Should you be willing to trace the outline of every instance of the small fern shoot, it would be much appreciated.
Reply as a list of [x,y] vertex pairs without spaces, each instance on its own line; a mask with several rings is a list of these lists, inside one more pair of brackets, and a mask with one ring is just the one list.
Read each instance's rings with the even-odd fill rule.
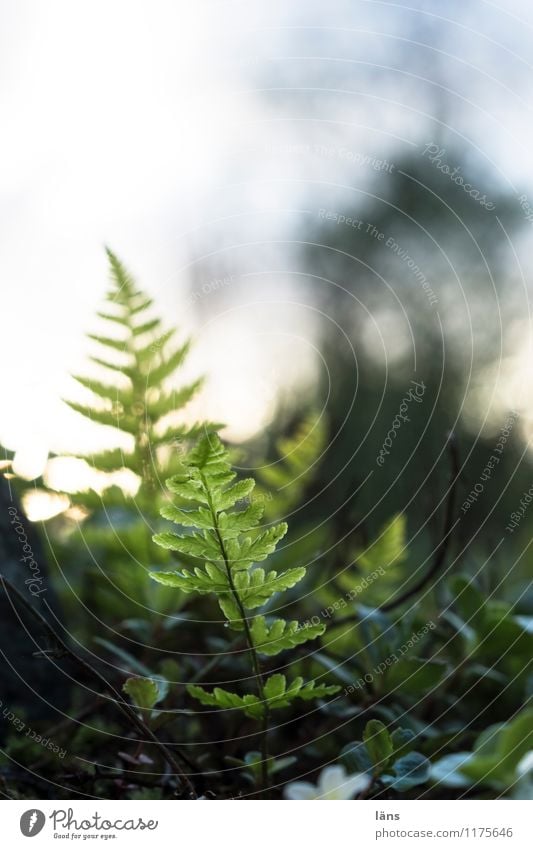
[[202,437],[182,462],[182,470],[166,483],[182,504],[185,498],[189,503],[188,509],[170,504],[163,507],[161,515],[186,529],[185,533],[165,532],[154,536],[155,542],[167,549],[195,558],[199,565],[190,569],[182,568],[173,572],[151,572],[152,579],[185,592],[215,595],[230,628],[244,633],[255,685],[255,692],[239,694],[217,687],[211,692],[198,685],[188,685],[188,692],[204,705],[243,711],[245,715],[262,723],[262,754],[263,786],[267,784],[268,758],[266,740],[271,711],[289,706],[296,699],[309,700],[337,693],[338,688],[296,677],[289,682],[284,674],[276,673],[265,678],[259,656],[272,656],[322,635],[326,629],[324,624],[302,626],[297,622],[250,613],[259,609],[275,594],[295,586],[305,575],[305,567],[291,567],[280,573],[255,565],[268,559],[287,531],[287,524],[282,522],[266,528],[259,525],[264,509],[264,500],[255,501],[250,498],[256,483],[252,478],[237,480],[226,449],[217,434],[211,433]]
[[337,584],[348,592],[350,598],[371,607],[379,607],[382,603],[387,603],[408,580],[405,568],[408,558],[407,517],[403,514],[395,514],[381,527],[378,535],[365,549],[352,552],[354,566],[343,571],[337,578]]

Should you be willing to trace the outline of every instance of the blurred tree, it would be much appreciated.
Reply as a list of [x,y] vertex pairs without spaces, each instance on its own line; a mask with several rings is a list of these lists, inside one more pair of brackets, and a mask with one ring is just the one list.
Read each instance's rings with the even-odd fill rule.
[[[504,332],[518,308],[508,269],[513,267],[513,247],[507,235],[516,233],[522,220],[512,199],[489,176],[475,169],[460,150],[443,151],[435,146],[395,164],[391,170],[377,171],[372,192],[354,191],[361,203],[353,204],[354,189],[330,199],[330,207],[318,211],[316,228],[307,234],[300,261],[324,318],[321,336],[329,383],[320,392],[327,399],[332,440],[322,468],[325,497],[315,505],[319,516],[326,507],[333,520],[342,563],[346,539],[367,540],[393,513],[406,511],[417,555],[438,543],[442,529],[442,514],[450,476],[446,447],[449,435],[453,431],[462,464],[461,481],[466,492],[475,484],[489,456],[495,432],[485,440],[465,427],[464,413],[472,376],[511,348],[515,340]],[[468,541],[494,506],[502,530],[520,487],[529,478],[529,463],[518,468],[511,490],[501,494],[505,482],[513,474],[520,448],[517,427],[508,441],[495,484],[456,528],[455,543]],[[415,404],[408,396],[415,380],[420,386]],[[430,531],[430,540],[416,532],[427,526]],[[484,529],[484,543],[490,543],[490,525]],[[473,424],[482,425],[482,409]],[[397,419],[402,407],[404,419]]]

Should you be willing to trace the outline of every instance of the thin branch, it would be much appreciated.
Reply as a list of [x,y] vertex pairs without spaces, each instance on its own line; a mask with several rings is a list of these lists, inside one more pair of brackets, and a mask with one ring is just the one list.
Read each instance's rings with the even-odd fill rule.
[[384,612],[389,612],[395,608],[402,605],[407,601],[418,594],[441,570],[444,565],[452,536],[452,530],[454,522],[456,496],[459,480],[460,463],[458,450],[454,435],[450,434],[448,442],[451,468],[447,502],[445,512],[443,531],[440,542],[436,549],[433,562],[427,573],[414,585],[390,601],[380,606],[379,611]]

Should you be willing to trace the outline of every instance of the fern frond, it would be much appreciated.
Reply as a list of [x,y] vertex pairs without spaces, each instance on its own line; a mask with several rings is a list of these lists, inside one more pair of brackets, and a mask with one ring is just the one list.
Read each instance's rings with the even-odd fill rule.
[[131,297],[135,292],[135,284],[133,279],[122,263],[110,248],[106,246],[106,253],[109,261],[110,269],[110,275],[112,283],[116,286],[116,290],[109,294],[115,297]]
[[156,400],[148,402],[147,406],[151,417],[155,422],[171,413],[180,410],[197,394],[203,383],[203,378],[199,378],[189,384],[182,387],[178,390],[171,391],[168,393],[160,393],[160,397]]
[[402,514],[395,514],[381,528],[375,539],[365,548],[352,552],[353,565],[337,576],[338,586],[345,590],[352,600],[376,607],[389,600],[399,586],[403,585],[408,576],[404,573],[404,567],[408,558],[407,531],[406,515]]
[[101,311],[97,311],[96,315],[100,318],[107,321],[113,322],[120,325],[121,327],[126,328],[128,327],[128,316],[123,314],[112,314],[105,312]]
[[103,400],[109,401],[113,404],[119,404],[125,409],[131,406],[133,399],[133,394],[131,389],[126,390],[113,385],[105,384],[94,379],[76,375],[73,375],[73,379]]
[[156,318],[147,321],[142,324],[132,327],[132,334],[135,338],[146,333],[148,333],[160,327],[161,323],[160,318]]
[[128,453],[121,449],[100,452],[91,455],[89,462],[96,469],[105,473],[112,474],[124,468],[136,473],[138,469],[137,458],[132,454]]
[[249,617],[247,611],[262,607],[276,594],[293,587],[305,576],[306,570],[299,565],[280,572],[255,565],[274,553],[278,543],[287,532],[287,524],[283,522],[264,529],[259,525],[265,505],[253,501],[254,478],[236,480],[236,473],[232,470],[228,452],[216,433],[210,433],[201,438],[187,456],[181,458],[180,472],[167,481],[168,488],[185,503],[168,505],[161,511],[164,517],[176,523],[185,533],[167,532],[153,536],[155,542],[184,556],[198,558],[204,564],[193,569],[182,568],[172,572],[152,572],[151,577],[157,582],[176,587],[187,593],[214,594],[230,628],[244,633],[252,659],[258,694],[239,695],[216,687],[211,693],[196,685],[189,686],[189,692],[203,704],[223,708],[238,708],[253,719],[265,718],[271,709],[288,706],[295,698],[306,699],[333,694],[339,688],[320,685],[297,678],[288,687],[285,676],[276,674],[264,681],[258,665],[258,655],[272,656],[322,635],[325,625],[302,626],[296,621],[274,620],[268,623],[264,615]]
[[120,353],[128,353],[127,342],[125,339],[117,339],[112,337],[108,337],[96,334],[88,333],[87,337],[98,344],[109,348]]
[[253,609],[263,605],[276,593],[294,587],[305,575],[306,571],[304,567],[296,567],[279,574],[274,570],[267,572],[261,568],[239,572],[235,576],[235,584],[239,592],[243,606],[248,609]]
[[131,316],[138,316],[139,313],[143,312],[148,309],[153,305],[153,300],[149,297],[142,295],[142,293],[138,293],[136,297],[142,296],[140,302],[135,303],[131,304],[129,311]]
[[173,328],[156,337],[141,347],[135,347],[135,357],[137,362],[143,367],[144,371],[149,372],[149,366],[155,361],[159,361],[156,359],[161,353],[167,344],[177,331]]
[[386,570],[390,570],[404,562],[407,558],[406,527],[406,518],[404,514],[397,514],[390,518],[381,529],[375,541],[364,550],[356,554],[356,563],[363,572],[368,573],[380,567]]
[[184,362],[190,350],[191,345],[190,340],[188,340],[178,348],[171,354],[148,373],[146,377],[146,387],[158,386],[175,372]]
[[197,422],[191,425],[170,424],[161,432],[156,433],[152,435],[152,445],[155,449],[166,446],[175,446],[186,440],[196,440],[202,433],[223,427],[223,424],[212,422]]
[[322,635],[326,629],[325,624],[314,625],[310,624],[303,626],[296,620],[288,621],[281,619],[276,619],[269,623],[264,616],[255,616],[251,628],[252,637],[259,653],[268,656],[274,656],[287,649],[291,649],[306,642]]
[[133,436],[137,433],[138,426],[135,417],[131,415],[125,415],[120,407],[115,410],[107,410],[95,409],[85,405],[66,400],[65,403],[74,411],[89,419],[95,423],[123,431]]
[[227,577],[223,571],[213,563],[207,563],[205,569],[197,568],[192,572],[184,568],[181,572],[151,572],[150,577],[159,583],[164,585],[178,588],[187,593],[196,592],[204,594],[213,593],[220,595],[229,593],[229,585]]
[[[76,381],[94,395],[95,404],[67,401],[71,409],[98,424],[113,428],[134,438],[131,451],[113,450],[96,454],[88,458],[95,469],[105,473],[115,472],[126,467],[139,477],[141,483],[138,495],[144,510],[153,506],[156,491],[154,479],[169,473],[175,466],[156,453],[170,442],[194,437],[204,425],[200,423],[190,427],[182,423],[171,422],[164,426],[170,416],[181,411],[199,392],[204,379],[196,379],[179,388],[171,388],[167,383],[183,364],[190,350],[190,340],[186,341],[173,350],[168,350],[175,329],[162,330],[160,318],[148,314],[153,301],[138,289],[132,276],[114,253],[107,248],[112,286],[106,299],[113,305],[97,314],[105,322],[116,326],[120,336],[112,336],[106,333],[90,333],[89,338],[104,350],[117,356],[115,360],[109,354],[91,356],[92,362],[105,369],[107,377],[103,380],[91,376],[75,375]],[[157,476],[153,470],[154,463],[157,467]]]
[[[152,299],[140,290],[131,274],[112,251],[107,249],[111,283],[103,305],[98,313],[99,322],[90,335],[90,372],[75,375],[75,379],[88,396],[66,401],[74,413],[108,429],[109,449],[80,457],[96,472],[94,489],[68,494],[71,505],[82,508],[83,528],[74,528],[65,540],[62,558],[76,569],[77,589],[88,611],[97,607],[108,615],[112,626],[138,618],[140,605],[149,619],[152,611],[175,613],[188,597],[172,587],[146,581],[140,562],[161,570],[168,567],[172,552],[152,546],[153,531],[163,528],[158,511],[170,498],[159,482],[177,472],[179,452],[169,448],[197,436],[212,423],[199,422],[188,424],[184,415],[186,405],[199,391],[203,381],[177,379],[190,350],[190,340],[174,339],[175,331],[167,327],[154,312]],[[195,558],[187,558],[183,565],[190,567]]]

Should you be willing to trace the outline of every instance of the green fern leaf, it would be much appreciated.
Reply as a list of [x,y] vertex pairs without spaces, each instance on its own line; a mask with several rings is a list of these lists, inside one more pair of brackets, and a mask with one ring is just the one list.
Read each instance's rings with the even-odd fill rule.
[[133,395],[131,390],[125,390],[118,387],[102,383],[99,381],[81,376],[73,375],[73,377],[76,381],[99,397],[114,404],[119,404],[125,409],[130,406],[133,400]]
[[166,394],[161,394],[157,401],[148,404],[149,413],[152,419],[156,420],[182,408],[197,394],[204,382],[202,377],[179,389]]
[[390,569],[404,562],[407,558],[406,531],[406,517],[402,514],[396,514],[382,528],[376,540],[365,550],[357,554],[356,558],[358,566],[365,572],[369,572],[381,567],[385,569]]
[[408,556],[406,516],[398,513],[386,522],[373,542],[365,549],[354,552],[354,561],[355,567],[344,571],[339,577],[339,585],[353,594],[353,598],[375,607],[388,600],[399,585],[403,584],[408,576],[404,573],[403,568]]
[[284,522],[270,528],[262,533],[254,540],[247,538],[243,543],[239,557],[235,558],[234,565],[238,568],[242,568],[243,564],[250,565],[251,563],[263,561],[274,551],[278,542],[286,535],[288,528],[288,524]]
[[160,326],[161,322],[159,318],[155,318],[148,321],[142,324],[136,326],[132,328],[132,333],[135,338],[146,333],[150,332],[154,330]]
[[136,348],[135,355],[137,362],[143,367],[145,371],[149,372],[149,365],[154,359],[154,354],[162,352],[166,345],[175,334],[175,329],[173,328],[153,339],[141,348]]
[[[135,305],[134,301],[129,307],[129,312],[132,317],[137,317],[140,313],[145,311],[150,308],[153,304],[153,300],[150,298],[143,295],[141,301]],[[140,297],[141,293],[138,293],[136,297]]]
[[279,618],[268,624],[264,616],[256,616],[253,621],[251,628],[253,640],[258,652],[267,656],[274,656],[284,650],[291,649],[323,634],[327,627],[323,624],[302,626],[297,620],[287,621]]
[[110,411],[94,409],[85,405],[69,401],[65,401],[71,409],[98,424],[118,429],[126,432],[132,435],[136,434],[137,426],[135,418],[131,416],[127,416],[122,413],[120,409],[116,411]]
[[[66,401],[73,411],[101,427],[106,427],[109,449],[81,457],[98,473],[99,491],[91,490],[69,494],[70,503],[83,510],[83,527],[70,534],[63,553],[66,563],[76,555],[77,591],[82,595],[85,608],[90,611],[103,597],[112,625],[139,616],[139,606],[144,606],[150,619],[149,610],[176,611],[187,597],[172,587],[145,581],[142,561],[159,571],[169,568],[170,551],[151,545],[151,529],[160,530],[159,509],[170,499],[159,483],[178,472],[178,452],[169,450],[169,442],[193,439],[206,427],[205,423],[187,423],[184,413],[185,404],[194,398],[201,385],[201,380],[178,381],[178,371],[184,364],[190,349],[190,341],[181,339],[173,343],[174,330],[168,329],[154,313],[152,299],[141,291],[128,271],[112,251],[108,250],[111,284],[105,302],[98,314],[99,323],[89,337],[91,341],[90,371],[75,378],[92,396],[89,401]],[[184,557],[183,565],[190,566],[194,559]],[[103,565],[95,570],[95,563]]]
[[96,469],[108,473],[113,473],[119,471],[124,468],[136,473],[138,468],[137,461],[135,456],[126,452],[121,449],[114,450],[97,453],[91,456],[88,462]]
[[[228,452],[216,433],[209,433],[200,439],[186,457],[180,457],[180,472],[167,481],[170,491],[189,502],[190,506],[168,505],[161,511],[164,517],[189,530],[187,534],[167,532],[154,536],[156,543],[183,555],[202,558],[205,566],[177,571],[151,573],[152,579],[189,593],[214,594],[230,628],[244,633],[253,662],[258,695],[239,695],[217,687],[211,693],[196,685],[188,686],[188,693],[205,705],[226,709],[239,709],[252,718],[266,720],[271,710],[288,706],[295,698],[308,699],[334,694],[339,688],[296,678],[288,685],[285,676],[277,673],[263,681],[257,655],[272,656],[320,636],[325,630],[325,624],[303,627],[296,621],[278,619],[268,622],[262,614],[249,620],[246,612],[263,606],[275,594],[293,587],[306,575],[305,567],[293,567],[279,573],[273,569],[267,570],[255,565],[274,554],[277,544],[287,532],[287,524],[283,522],[262,530],[259,525],[265,507],[251,498],[255,484],[252,478],[235,482],[236,474],[231,468]],[[246,499],[251,501],[243,509],[234,509]]]
[[204,506],[189,510],[178,507],[172,504],[162,506],[161,513],[162,517],[175,523],[183,525],[184,527],[211,530],[213,529],[213,521],[211,513]]
[[212,558],[216,560],[221,557],[220,550],[212,536],[206,533],[203,535],[193,533],[186,535],[181,535],[170,532],[163,533],[154,535],[153,539],[159,545],[164,548],[202,559]]
[[218,687],[214,689],[212,693],[207,692],[205,689],[197,685],[188,685],[187,689],[190,695],[199,700],[201,704],[208,706],[214,706],[223,709],[240,709],[248,716],[255,719],[260,719],[264,713],[264,709],[259,697],[249,694],[244,696],[240,696]]
[[188,570],[184,569],[180,572],[151,572],[150,577],[154,580],[164,585],[178,588],[187,593],[196,591],[202,594],[213,593],[218,594],[229,593],[229,585],[227,577],[221,569],[212,564],[206,564],[205,569],[197,568],[192,572]]
[[185,343],[152,369],[146,376],[146,383],[147,387],[152,387],[160,385],[175,372],[178,368],[182,366],[190,350],[191,343],[189,339]]
[[[244,510],[237,512],[229,513],[223,512],[219,513],[219,527],[223,532],[223,536],[227,539],[233,538],[256,527],[262,517],[264,510],[263,504],[253,504]],[[276,547],[274,543],[271,552]]]
[[112,349],[121,353],[127,352],[127,341],[109,337],[89,333],[87,334],[88,338],[99,344]]
[[239,502],[247,498],[253,490],[255,486],[255,482],[253,478],[247,478],[241,480],[229,487],[222,493],[218,496],[217,507],[220,512],[234,506]]
[[127,315],[119,314],[113,314],[101,311],[97,311],[96,315],[101,319],[119,324],[121,327],[128,328],[128,319]]
[[242,571],[235,574],[234,581],[244,607],[251,610],[263,605],[276,593],[294,587],[305,575],[305,567],[296,567],[279,574],[273,570],[267,573],[262,568],[258,568],[251,571]]
[[158,512],[156,479],[170,471],[172,466],[157,453],[171,439],[177,440],[189,438],[205,425],[201,423],[192,427],[172,421],[163,434],[160,421],[182,409],[198,393],[203,381],[200,377],[176,389],[165,388],[165,383],[183,363],[190,349],[190,340],[186,341],[170,354],[165,354],[167,344],[175,333],[175,329],[161,330],[161,319],[144,313],[152,307],[152,300],[138,289],[131,275],[113,252],[107,248],[112,284],[106,300],[115,305],[97,313],[102,320],[116,325],[121,332],[121,338],[95,333],[89,334],[89,338],[104,349],[111,350],[116,356],[116,361],[106,356],[93,355],[90,359],[100,368],[104,368],[108,376],[104,382],[93,376],[76,375],[75,379],[102,402],[96,409],[89,404],[66,401],[72,409],[95,423],[121,431],[133,438],[133,449],[123,453],[120,463],[116,451],[101,452],[88,459],[97,470],[108,474],[127,467],[141,479],[136,501],[143,510]]

